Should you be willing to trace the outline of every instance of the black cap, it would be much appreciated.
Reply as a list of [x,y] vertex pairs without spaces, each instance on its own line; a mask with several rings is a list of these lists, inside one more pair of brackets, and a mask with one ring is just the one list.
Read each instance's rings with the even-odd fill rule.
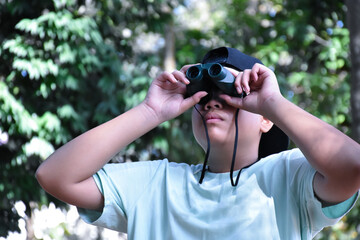
[[[263,64],[259,59],[250,56],[243,53],[236,49],[227,47],[221,47],[209,51],[203,58],[202,63],[220,63],[221,65],[236,69],[240,71],[247,69],[251,69],[256,63]],[[259,146],[259,159],[267,156],[287,150],[289,145],[289,139],[287,135],[279,128],[274,124],[273,127],[266,133],[262,134]]]

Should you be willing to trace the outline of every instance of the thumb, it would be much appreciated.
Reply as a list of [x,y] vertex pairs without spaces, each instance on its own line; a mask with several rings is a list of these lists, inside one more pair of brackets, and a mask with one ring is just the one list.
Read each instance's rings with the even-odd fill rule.
[[243,98],[233,97],[226,95],[220,95],[226,102],[229,105],[236,108],[239,108],[246,111],[254,113],[259,114],[259,110],[258,103],[257,95],[254,93],[251,94]]
[[235,97],[231,97],[231,96],[225,94],[221,94],[220,97],[229,105],[236,108],[241,108],[241,110],[244,106],[244,98]]
[[192,107],[196,104],[200,102],[200,100],[208,94],[208,93],[204,91],[199,91],[201,92],[198,92],[193,95],[192,96],[185,99],[184,100],[182,104],[182,108],[187,110],[188,109]]

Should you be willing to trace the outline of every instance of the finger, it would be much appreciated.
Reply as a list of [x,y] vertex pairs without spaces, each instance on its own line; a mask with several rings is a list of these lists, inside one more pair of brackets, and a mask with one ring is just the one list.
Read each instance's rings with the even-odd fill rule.
[[164,72],[160,74],[157,78],[159,81],[164,82],[168,81],[173,83],[177,83],[178,81],[173,74],[172,74],[168,72]]
[[263,71],[262,66],[264,65],[259,64],[255,64],[251,70],[251,78],[255,83],[259,78],[259,77]]
[[198,64],[192,64],[184,65],[180,70],[180,72],[184,73],[185,75],[187,70],[187,69],[191,67],[192,66],[200,64],[201,63],[196,63]]
[[236,77],[240,72],[234,69],[227,67],[224,68],[226,69],[230,72]]
[[234,85],[235,88],[238,94],[242,94],[243,90],[241,84],[241,79],[243,72],[241,72],[231,68],[225,67],[229,72],[233,74],[235,78]]
[[273,71],[265,66],[264,66],[260,64],[255,64],[252,70],[251,71],[251,82],[255,83],[253,84],[255,88],[261,88],[266,78],[267,79],[272,80],[274,78],[276,82],[276,77]]
[[256,81],[261,78],[263,79],[267,77],[276,77],[273,71],[269,68],[261,64],[257,63],[253,66],[252,73],[252,78]]
[[250,76],[251,70],[249,69],[245,69],[243,72],[241,79],[241,86],[243,90],[244,90],[247,95],[250,94],[250,78],[251,80]]
[[178,81],[179,81],[185,84],[189,84],[190,82],[186,77],[184,73],[180,71],[176,71],[178,70],[175,71],[172,73]]
[[243,108],[243,98],[233,97],[230,96],[225,94],[220,94],[219,96],[229,105],[236,108]]
[[182,104],[182,107],[184,111],[185,111],[195,105],[200,102],[200,100],[208,94],[208,93],[204,91],[199,91],[201,92],[198,92],[193,95],[192,96],[185,99],[184,100]]
[[238,94],[240,94],[244,91],[243,90],[241,86],[241,80],[243,73],[244,72],[239,72],[235,79],[234,85]]

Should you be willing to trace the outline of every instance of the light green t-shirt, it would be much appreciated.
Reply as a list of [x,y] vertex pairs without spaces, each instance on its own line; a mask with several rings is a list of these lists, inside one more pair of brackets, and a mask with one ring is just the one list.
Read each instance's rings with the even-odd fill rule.
[[[355,203],[357,195],[340,204],[323,209],[320,202],[314,196],[312,184],[315,172],[298,149],[294,149],[270,156],[259,161],[248,168],[243,169],[237,187],[231,186],[229,173],[216,173],[206,172],[202,185],[198,183],[201,173],[202,165],[190,165],[182,163],[174,163],[164,160],[119,164],[108,164],[93,176],[105,200],[105,205],[102,213],[83,209],[79,209],[80,215],[86,222],[119,231],[128,233],[128,239],[154,239],[158,240],[179,239],[287,239],[310,239],[324,227],[336,223]],[[238,175],[235,171],[234,178]]]

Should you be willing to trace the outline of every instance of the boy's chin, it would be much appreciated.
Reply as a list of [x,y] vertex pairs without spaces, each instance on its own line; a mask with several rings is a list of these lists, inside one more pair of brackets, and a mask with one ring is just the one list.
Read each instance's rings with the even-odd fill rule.
[[[222,147],[226,147],[230,145],[233,146],[234,142],[234,138],[233,140],[232,138],[230,142],[228,138],[212,137],[210,135],[210,147],[212,148],[216,147],[217,148]],[[207,144],[206,138],[200,141],[198,139],[197,142],[206,153],[208,142]]]

